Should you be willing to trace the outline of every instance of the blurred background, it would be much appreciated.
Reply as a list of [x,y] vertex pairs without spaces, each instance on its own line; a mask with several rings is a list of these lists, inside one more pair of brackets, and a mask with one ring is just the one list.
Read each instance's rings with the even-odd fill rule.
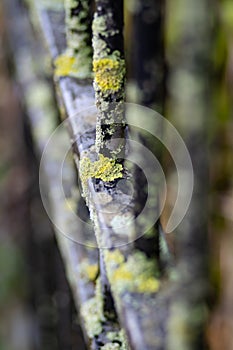
[[[69,349],[75,346],[85,350],[77,317],[69,287],[67,283],[63,266],[50,224],[44,211],[40,198],[38,184],[38,160],[35,156],[21,93],[14,76],[14,66],[12,53],[9,43],[9,27],[14,25],[7,16],[2,1],[0,7],[0,200],[0,350]],[[210,185],[208,191],[209,234],[211,257],[211,282],[213,287],[209,321],[206,333],[211,350],[233,349],[233,234],[232,230],[233,214],[233,163],[232,159],[233,139],[233,2],[229,0],[215,1],[218,15],[216,23],[213,56],[214,67],[212,81],[213,118],[209,119],[208,148]]]
[[40,197],[38,178],[38,160],[35,156],[21,92],[19,86],[15,80],[13,56],[9,44],[9,30],[8,25],[14,25],[13,21],[6,14],[2,1],[0,7],[0,147],[0,302],[0,350],[67,349],[76,348],[85,349],[72,297],[65,275],[63,264],[60,256],[49,220],[43,208]]

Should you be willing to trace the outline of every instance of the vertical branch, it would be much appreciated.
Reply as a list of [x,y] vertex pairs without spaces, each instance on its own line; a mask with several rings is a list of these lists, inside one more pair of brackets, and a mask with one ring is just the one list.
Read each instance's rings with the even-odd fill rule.
[[[94,17],[92,28],[93,32],[93,60],[94,82],[96,105],[98,109],[96,131],[96,151],[101,153],[106,157],[117,159],[124,157],[125,135],[125,119],[124,115],[125,87],[125,67],[123,37],[123,0],[113,1],[115,0],[96,0],[96,10]],[[100,277],[101,289],[103,297],[103,313],[107,320],[117,320],[114,304],[110,290],[109,282],[106,273],[106,269],[103,257],[103,250],[100,248],[99,260],[100,258]]]
[[[164,32],[164,0],[140,0],[138,1],[133,1],[128,10],[132,12],[133,28],[133,38],[131,46],[131,52],[133,67],[132,71],[133,87],[134,96],[133,101],[144,106],[153,108],[158,112],[162,112],[164,104],[165,87]],[[159,220],[150,231],[150,235],[145,235],[135,242],[136,247],[146,252],[147,255],[159,257],[159,230],[160,222]],[[142,169],[136,168],[134,172],[136,195],[136,215],[141,211],[147,196],[147,182]],[[161,159],[161,147],[157,140],[150,135],[143,133],[143,130],[139,130],[139,142],[144,144],[147,148],[151,150],[158,159]],[[155,195],[153,205],[155,209],[154,215],[158,218],[159,206],[159,195],[160,187],[159,177],[155,174],[153,187]],[[129,99],[132,92],[129,87]],[[162,134],[162,129],[158,131]]]
[[55,62],[56,70],[55,72],[57,76],[62,76],[69,75],[74,76],[80,78],[87,78],[92,76],[92,57],[91,34],[91,0],[65,0],[66,29],[67,49],[65,53],[57,58]]
[[182,136],[190,153],[194,171],[194,189],[191,204],[185,218],[177,231],[178,255],[178,298],[173,302],[172,313],[169,328],[170,332],[168,349],[205,349],[204,330],[206,311],[206,300],[208,293],[208,240],[207,225],[208,205],[207,200],[208,178],[207,149],[207,125],[211,110],[209,94],[210,90],[211,45],[212,41],[211,23],[213,18],[211,11],[212,7],[208,0],[198,0],[194,2],[190,0],[175,1],[171,0],[168,7],[168,40],[169,48],[168,52],[171,69],[171,77],[169,83],[169,87],[171,99],[170,104],[171,121],[175,124]]
[[94,86],[96,97],[96,103],[98,111],[96,134],[96,145],[97,151],[111,158],[123,158],[124,152],[125,124],[124,109],[125,91],[124,93],[125,83],[125,64],[123,48],[123,0],[113,1],[115,0],[96,0],[96,10],[93,22],[93,40],[94,58],[93,63],[94,77]]
[[153,108],[158,112],[162,113],[164,104],[165,82],[164,38],[164,0],[157,0],[147,1],[140,0],[135,2],[135,6],[131,9],[133,12],[133,45],[132,50],[133,72],[134,81],[136,85],[137,97],[137,103]]

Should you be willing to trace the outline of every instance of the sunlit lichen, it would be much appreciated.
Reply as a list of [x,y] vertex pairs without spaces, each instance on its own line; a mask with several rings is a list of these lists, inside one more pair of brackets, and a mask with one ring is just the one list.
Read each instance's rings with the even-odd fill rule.
[[99,59],[93,61],[93,70],[95,74],[95,81],[98,86],[102,91],[107,92],[105,91],[113,92],[113,93],[119,90],[124,82],[125,70],[125,61],[121,59],[116,56],[107,56],[109,57]]
[[107,157],[104,157],[101,153],[99,156],[99,160],[93,162],[87,157],[82,158],[79,165],[80,176],[82,181],[83,186],[87,186],[87,180],[90,178],[96,178],[101,179],[106,182],[112,181],[118,178],[122,178],[123,176],[122,172],[123,168],[121,164],[117,164],[115,160]]

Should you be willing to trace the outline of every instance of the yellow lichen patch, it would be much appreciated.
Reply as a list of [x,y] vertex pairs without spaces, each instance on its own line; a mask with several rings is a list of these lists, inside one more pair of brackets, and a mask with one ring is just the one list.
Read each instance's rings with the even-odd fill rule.
[[80,270],[81,276],[89,281],[95,281],[97,277],[98,271],[99,269],[98,264],[90,264],[88,260],[86,259],[81,263],[80,268]]
[[137,291],[141,293],[152,293],[157,291],[159,287],[160,283],[159,283],[158,279],[154,278],[155,277],[152,277],[148,278],[138,278],[136,282],[137,286]]
[[118,178],[122,178],[123,176],[122,172],[123,168],[121,164],[117,164],[115,160],[107,157],[104,157],[101,153],[99,156],[99,160],[92,162],[89,158],[85,157],[80,161],[80,165],[79,169],[80,171],[80,175],[82,182],[86,183],[87,179],[92,177],[101,179],[106,182],[112,181]]
[[118,265],[123,263],[125,259],[124,260],[124,255],[117,249],[113,250],[115,251],[111,251],[107,250],[105,254],[106,263],[109,264],[116,264]]
[[89,280],[94,281],[96,278],[98,271],[98,265],[96,264],[94,265],[90,265],[86,267],[86,272],[89,279]]
[[[110,281],[119,294],[125,291],[143,293],[154,293],[158,291],[160,284],[159,280],[156,278],[157,270],[155,262],[153,259],[149,259],[141,252],[136,252],[130,256],[126,262],[121,257],[121,253],[117,251],[115,252],[106,252],[105,255],[106,265],[108,270]],[[116,257],[113,255],[116,254]]]
[[113,281],[117,281],[122,280],[122,281],[127,280],[132,280],[133,278],[133,274],[129,271],[128,270],[126,266],[123,265],[119,267],[113,274]]
[[67,55],[68,54],[62,54],[56,58],[54,62],[55,68],[55,74],[57,77],[68,76],[68,75],[76,73],[76,70],[75,65],[76,61],[75,57]]
[[93,70],[95,74],[95,81],[101,90],[105,92],[108,91],[116,92],[117,91],[121,88],[124,81],[125,71],[125,61],[121,59],[115,57],[113,58],[104,58],[96,60],[93,61]]

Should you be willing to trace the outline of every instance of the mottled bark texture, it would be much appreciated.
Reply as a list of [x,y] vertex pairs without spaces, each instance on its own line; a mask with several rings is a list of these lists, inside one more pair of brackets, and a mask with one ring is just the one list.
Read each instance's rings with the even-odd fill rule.
[[[92,37],[91,28],[91,0],[65,0],[66,30],[67,45],[66,60],[65,60],[63,55],[63,60],[60,65],[61,69],[70,70],[72,75],[82,78],[86,78],[91,76],[92,68],[92,54],[91,35]],[[67,60],[67,55],[71,59]]]
[[105,0],[96,0],[96,10],[93,22],[93,42],[94,58],[93,62],[94,78],[94,86],[96,97],[96,103],[98,111],[96,133],[96,150],[108,157],[118,159],[124,157],[125,133],[125,126],[124,107],[125,93],[124,89],[125,85],[125,63],[123,49],[123,1]]
[[169,0],[168,5],[168,54],[171,72],[171,77],[169,82],[170,102],[170,114],[171,120],[181,134],[187,146],[191,156],[194,172],[194,188],[192,201],[188,211],[182,223],[177,230],[178,258],[178,297],[173,302],[169,327],[170,335],[168,341],[168,349],[176,349],[185,350],[205,348],[204,329],[207,312],[206,300],[208,293],[208,272],[207,261],[208,257],[207,220],[208,208],[207,197],[208,181],[207,144],[207,129],[211,108],[209,95],[210,91],[211,50],[212,38],[213,4],[207,0],[185,0],[177,1]]

